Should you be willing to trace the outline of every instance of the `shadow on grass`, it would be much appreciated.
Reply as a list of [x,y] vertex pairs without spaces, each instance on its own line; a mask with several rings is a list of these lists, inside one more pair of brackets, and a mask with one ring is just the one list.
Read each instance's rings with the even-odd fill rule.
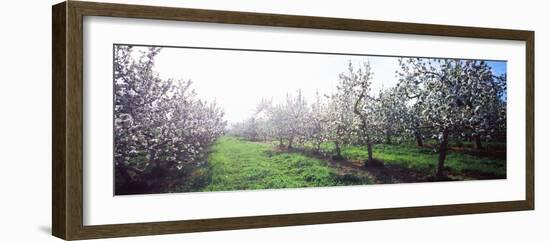
[[409,168],[396,164],[385,163],[384,161],[375,159],[368,163],[363,160],[353,160],[343,157],[338,158],[325,153],[321,153],[310,149],[296,148],[289,149],[276,147],[275,151],[280,152],[285,152],[298,153],[325,161],[328,165],[336,170],[341,176],[345,176],[349,179],[353,179],[353,176],[362,176],[367,175],[377,184],[404,183],[435,182],[474,180],[481,180],[502,179],[507,177],[498,174],[469,172],[467,171],[458,173],[446,168],[447,177],[441,178],[436,178],[431,170],[420,170]]

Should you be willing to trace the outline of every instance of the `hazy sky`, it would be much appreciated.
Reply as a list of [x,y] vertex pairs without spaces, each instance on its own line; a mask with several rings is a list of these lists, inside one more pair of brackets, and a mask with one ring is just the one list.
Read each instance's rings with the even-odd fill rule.
[[[339,73],[346,71],[348,61],[352,61],[355,66],[359,66],[363,61],[370,61],[374,74],[373,89],[376,91],[380,89],[394,86],[397,82],[394,71],[398,69],[397,57],[354,56],[340,55],[269,52],[222,50],[194,49],[184,48],[163,48],[156,58],[155,67],[162,78],[193,80],[192,88],[196,90],[198,97],[208,101],[215,101],[224,109],[226,118],[231,124],[250,117],[260,98],[273,98],[274,102],[283,102],[287,92],[295,93],[299,88],[311,104],[317,90],[322,94],[329,94],[335,91]],[[506,62],[489,62],[496,74],[506,73]]]

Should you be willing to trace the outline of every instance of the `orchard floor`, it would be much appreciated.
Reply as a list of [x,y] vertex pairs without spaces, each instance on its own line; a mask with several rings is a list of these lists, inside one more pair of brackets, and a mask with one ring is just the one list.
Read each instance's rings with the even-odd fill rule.
[[[366,147],[348,146],[342,148],[343,159],[336,160],[332,158],[333,148],[330,144],[323,145],[320,153],[306,147],[289,149],[279,148],[274,143],[256,142],[251,142],[232,137],[222,137],[212,146],[208,159],[208,172],[203,171],[200,175],[209,175],[207,185],[200,191],[220,191],[312,187],[373,184],[406,183],[434,181],[433,172],[438,155],[430,147],[417,147],[413,145],[374,145],[373,152],[375,162],[368,166],[363,163],[367,156]],[[492,152],[479,152],[473,151],[469,148],[459,148],[453,147],[449,152],[445,165],[448,178],[446,181],[498,179],[506,178],[506,158]]]

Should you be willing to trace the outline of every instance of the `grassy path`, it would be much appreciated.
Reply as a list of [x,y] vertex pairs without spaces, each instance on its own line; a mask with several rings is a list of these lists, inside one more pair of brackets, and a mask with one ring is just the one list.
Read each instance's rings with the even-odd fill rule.
[[371,183],[371,181],[365,178],[361,179],[348,180],[337,174],[335,170],[328,166],[324,161],[297,153],[287,153],[275,152],[272,145],[264,143],[250,142],[241,140],[231,137],[221,137],[214,145],[208,158],[208,161],[211,167],[211,183],[202,190],[207,191],[247,190],[256,189],[263,189],[286,188],[309,187],[330,186]]
[[[378,183],[405,183],[433,181],[433,172],[437,155],[432,149],[405,145],[390,145],[378,144],[374,146],[374,158],[383,164],[379,166],[364,166],[364,161],[367,157],[367,152],[364,147],[350,146],[344,146],[342,150],[343,160],[332,160],[331,155],[333,147],[328,143],[322,147],[326,154],[320,154],[307,149],[280,150],[275,148],[275,144],[245,141],[234,137],[222,137],[213,145],[208,158],[209,167],[195,176],[205,179],[201,191],[220,191],[266,189],[355,185]],[[455,151],[450,151],[445,164],[450,180],[474,180],[502,178],[506,177],[506,160],[471,155]]]

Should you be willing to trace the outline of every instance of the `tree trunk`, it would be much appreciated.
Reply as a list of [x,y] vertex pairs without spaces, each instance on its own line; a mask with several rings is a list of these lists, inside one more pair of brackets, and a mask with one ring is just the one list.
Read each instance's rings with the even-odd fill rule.
[[149,153],[150,157],[148,158],[153,161],[155,166],[154,167],[158,169],[160,169],[161,163],[160,164],[160,159],[155,157],[156,155],[156,151],[154,150],[150,150]]
[[423,146],[423,142],[421,133],[418,131],[415,132],[415,136],[416,142],[418,147],[422,147]]
[[339,159],[341,156],[341,150],[340,145],[338,141],[336,141],[335,144],[336,155]]
[[293,138],[289,138],[288,143],[287,149],[288,147],[288,149],[292,149]]
[[389,131],[385,131],[385,143],[387,144],[391,144],[391,140],[390,133]]
[[366,135],[366,140],[368,155],[368,159],[365,164],[368,166],[373,160],[372,155],[372,142],[370,138],[370,135]]
[[448,141],[448,129],[444,129],[442,135],[443,133],[443,137],[440,144],[439,151],[439,156],[437,166],[436,176],[438,179],[442,179],[445,177],[444,170],[444,162],[446,158]]
[[320,148],[321,142],[318,142],[316,146],[316,150],[319,154],[320,151]]
[[475,149],[480,150],[482,149],[482,145],[480,135],[476,135],[474,136],[475,142]]
[[284,147],[283,140],[283,138],[279,138],[279,146],[280,148]]

